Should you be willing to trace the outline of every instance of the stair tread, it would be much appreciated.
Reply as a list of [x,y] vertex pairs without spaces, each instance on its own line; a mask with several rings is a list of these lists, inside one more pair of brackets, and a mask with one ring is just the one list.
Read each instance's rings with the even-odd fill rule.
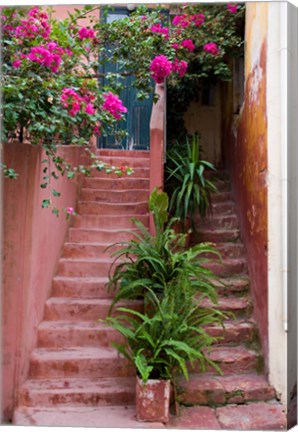
[[123,358],[114,347],[86,347],[69,347],[61,349],[53,348],[43,348],[37,347],[32,353],[32,357],[41,361],[46,360],[50,361],[57,360],[64,360],[68,361],[84,359],[94,359]]
[[[112,303],[112,299],[108,298],[81,298],[61,297],[51,297],[45,302],[49,305],[50,304],[63,304],[65,303],[69,305],[75,304],[86,305],[109,305]],[[118,303],[119,307],[121,305],[142,305],[144,301],[140,300],[123,300]]]
[[107,283],[109,279],[107,276],[88,276],[84,277],[80,276],[66,276],[58,275],[53,278],[55,281],[80,282],[80,281],[86,283],[84,282],[97,283]]
[[233,346],[221,345],[215,345],[207,349],[206,352],[211,360],[218,362],[229,363],[233,363],[237,361],[246,357],[255,357],[259,354],[255,351],[242,345]]

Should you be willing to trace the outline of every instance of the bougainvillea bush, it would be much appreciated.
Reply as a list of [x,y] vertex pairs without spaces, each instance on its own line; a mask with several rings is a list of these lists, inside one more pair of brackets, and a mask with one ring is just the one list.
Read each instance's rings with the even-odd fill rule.
[[[17,140],[21,142],[29,139],[31,144],[42,145],[61,173],[67,172],[72,179],[75,171],[56,155],[57,144],[74,144],[88,147],[92,137],[113,133],[114,125],[125,116],[127,109],[118,97],[128,75],[133,74],[135,78],[133,84],[138,90],[137,96],[141,99],[148,97],[148,93],[153,89],[152,80],[161,85],[166,79],[177,83],[188,73],[190,62],[196,62],[195,74],[199,76],[214,75],[221,79],[227,79],[230,73],[227,63],[227,54],[231,55],[243,43],[237,33],[237,23],[243,12],[243,6],[234,4],[222,5],[187,4],[174,6],[174,10],[160,7],[150,11],[143,4],[127,17],[110,23],[98,18],[105,15],[107,9],[99,6],[85,6],[71,14],[65,20],[58,20],[52,10],[36,7],[2,7],[2,104],[3,110],[2,141]],[[100,83],[99,65],[107,62],[117,63],[117,72],[107,74],[104,87]],[[5,175],[13,177],[13,169],[3,166]],[[106,167],[93,158],[93,166],[102,169]],[[88,169],[82,167],[81,172],[89,173]],[[116,169],[119,175],[127,171]]]

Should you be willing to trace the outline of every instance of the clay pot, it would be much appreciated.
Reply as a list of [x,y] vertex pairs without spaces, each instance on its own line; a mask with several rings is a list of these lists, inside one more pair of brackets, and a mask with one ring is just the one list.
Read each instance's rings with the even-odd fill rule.
[[136,382],[136,402],[137,420],[147,422],[160,422],[167,423],[169,420],[170,392],[171,387],[170,380],[149,379],[145,384],[138,376]]

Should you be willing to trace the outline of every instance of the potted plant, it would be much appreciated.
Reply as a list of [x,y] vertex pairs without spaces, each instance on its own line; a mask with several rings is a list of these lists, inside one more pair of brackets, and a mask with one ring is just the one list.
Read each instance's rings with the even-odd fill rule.
[[[114,344],[119,352],[135,364],[137,373],[136,395],[137,419],[145,421],[158,421],[167,422],[169,415],[169,399],[170,383],[172,384],[174,396],[176,392],[175,379],[180,372],[188,379],[188,369],[198,363],[203,371],[207,362],[212,364],[218,370],[217,366],[206,357],[206,349],[214,342],[214,338],[205,332],[204,326],[214,322],[221,322],[224,315],[215,308],[201,307],[201,300],[207,296],[215,304],[217,297],[211,278],[215,275],[201,265],[207,260],[199,255],[208,252],[217,253],[211,244],[199,244],[188,250],[183,249],[185,234],[176,234],[172,228],[175,219],[168,220],[168,198],[165,192],[160,193],[155,189],[149,198],[149,207],[153,214],[157,233],[153,237],[139,221],[134,221],[141,231],[140,235],[134,232],[136,238],[124,244],[122,249],[116,252],[115,265],[111,267],[109,287],[117,290],[106,322],[121,333],[125,339],[124,344]],[[129,308],[117,308],[116,316],[111,316],[112,309],[119,300],[144,298],[145,308],[144,314]],[[158,391],[158,397],[152,397],[154,391]]]
[[170,191],[170,210],[174,217],[178,218],[181,223],[182,230],[186,232],[190,225],[191,230],[196,231],[196,221],[198,214],[203,220],[210,209],[211,193],[217,191],[216,187],[210,179],[206,178],[206,169],[211,170],[215,170],[213,164],[200,158],[200,152],[199,137],[196,133],[191,140],[188,137],[184,146],[186,149],[186,155],[175,149],[168,156],[169,162],[166,170],[168,174],[167,181],[167,185]]

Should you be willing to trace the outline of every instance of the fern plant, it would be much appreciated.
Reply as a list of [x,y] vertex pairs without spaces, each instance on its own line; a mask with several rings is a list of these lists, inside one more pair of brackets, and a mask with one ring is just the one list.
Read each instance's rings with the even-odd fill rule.
[[211,180],[207,179],[205,175],[205,169],[215,170],[213,164],[207,161],[200,159],[200,150],[199,137],[196,133],[191,139],[186,138],[186,146],[187,152],[186,156],[174,149],[173,154],[168,153],[169,162],[166,168],[168,174],[167,179],[167,185],[171,191],[170,208],[171,213],[180,220],[183,231],[186,231],[188,219],[190,221],[191,229],[196,232],[196,221],[198,213],[203,220],[210,209],[211,193],[218,190]]
[[127,242],[121,243],[121,248],[113,254],[115,258],[109,272],[108,290],[114,290],[115,294],[110,311],[118,301],[125,299],[135,299],[144,297],[147,302],[151,301],[152,294],[162,296],[166,288],[174,283],[178,283],[181,289],[189,289],[200,297],[206,296],[216,303],[217,295],[212,282],[214,274],[202,265],[209,260],[205,257],[207,253],[216,256],[220,256],[211,243],[200,243],[189,249],[185,249],[185,234],[175,232],[173,228],[176,218],[169,219],[168,207],[169,203],[167,194],[163,192],[159,193],[156,188],[152,193],[149,200],[149,210],[153,213],[156,234],[152,235],[142,223],[135,218],[134,222],[139,232],[132,231],[133,239]]

